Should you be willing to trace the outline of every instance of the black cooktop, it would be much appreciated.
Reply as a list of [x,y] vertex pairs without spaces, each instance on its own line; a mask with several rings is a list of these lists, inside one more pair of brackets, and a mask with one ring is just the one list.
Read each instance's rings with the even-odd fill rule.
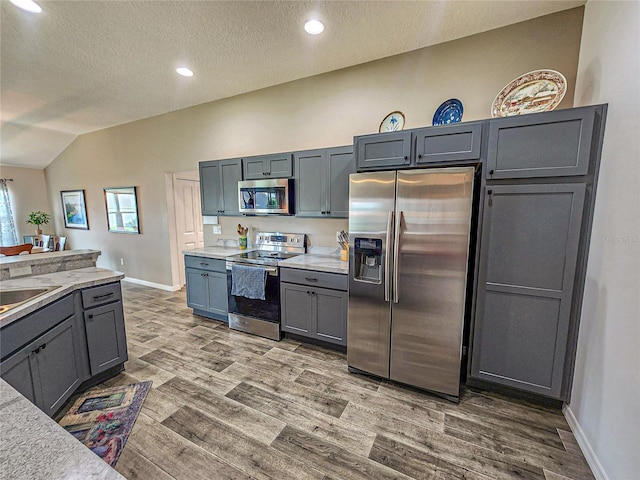
[[263,251],[257,250],[238,254],[227,257],[227,260],[231,262],[244,262],[260,264],[271,264],[276,265],[279,260],[284,260],[301,254],[299,253],[292,253],[268,251]]

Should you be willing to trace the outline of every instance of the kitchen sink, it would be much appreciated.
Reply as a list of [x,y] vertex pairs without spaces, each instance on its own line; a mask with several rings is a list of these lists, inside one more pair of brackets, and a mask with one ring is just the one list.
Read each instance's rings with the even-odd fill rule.
[[50,287],[30,288],[0,289],[0,313],[3,313],[11,309],[19,306],[26,302],[55,289],[60,288],[60,286],[48,286]]

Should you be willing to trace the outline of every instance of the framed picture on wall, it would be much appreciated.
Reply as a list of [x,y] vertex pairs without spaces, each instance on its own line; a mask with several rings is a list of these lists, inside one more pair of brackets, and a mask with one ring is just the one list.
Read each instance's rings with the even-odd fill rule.
[[136,186],[132,187],[113,187],[104,189],[105,201],[107,214],[108,232],[120,233],[140,234],[137,203]]
[[84,190],[69,190],[67,191],[61,191],[61,196],[64,218],[64,222],[65,228],[85,229],[89,230]]

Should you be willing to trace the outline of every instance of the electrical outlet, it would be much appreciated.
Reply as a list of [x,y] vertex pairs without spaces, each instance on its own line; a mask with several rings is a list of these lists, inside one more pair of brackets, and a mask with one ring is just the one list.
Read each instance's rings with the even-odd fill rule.
[[213,228],[213,234],[217,234],[218,235],[222,234],[222,230],[221,225],[214,225]]
[[124,258],[120,258],[120,265],[123,266],[125,265],[124,260]]

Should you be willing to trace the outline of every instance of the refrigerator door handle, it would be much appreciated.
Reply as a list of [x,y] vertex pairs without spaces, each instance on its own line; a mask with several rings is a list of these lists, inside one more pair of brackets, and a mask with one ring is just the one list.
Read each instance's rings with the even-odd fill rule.
[[391,260],[391,243],[394,212],[389,210],[387,222],[386,241],[385,253],[384,278],[384,282],[385,302],[390,301],[391,293],[391,283],[389,279],[390,274]]
[[393,300],[395,304],[399,302],[398,275],[399,265],[399,250],[401,227],[403,212],[399,211],[396,218],[396,222],[394,234],[393,276]]

